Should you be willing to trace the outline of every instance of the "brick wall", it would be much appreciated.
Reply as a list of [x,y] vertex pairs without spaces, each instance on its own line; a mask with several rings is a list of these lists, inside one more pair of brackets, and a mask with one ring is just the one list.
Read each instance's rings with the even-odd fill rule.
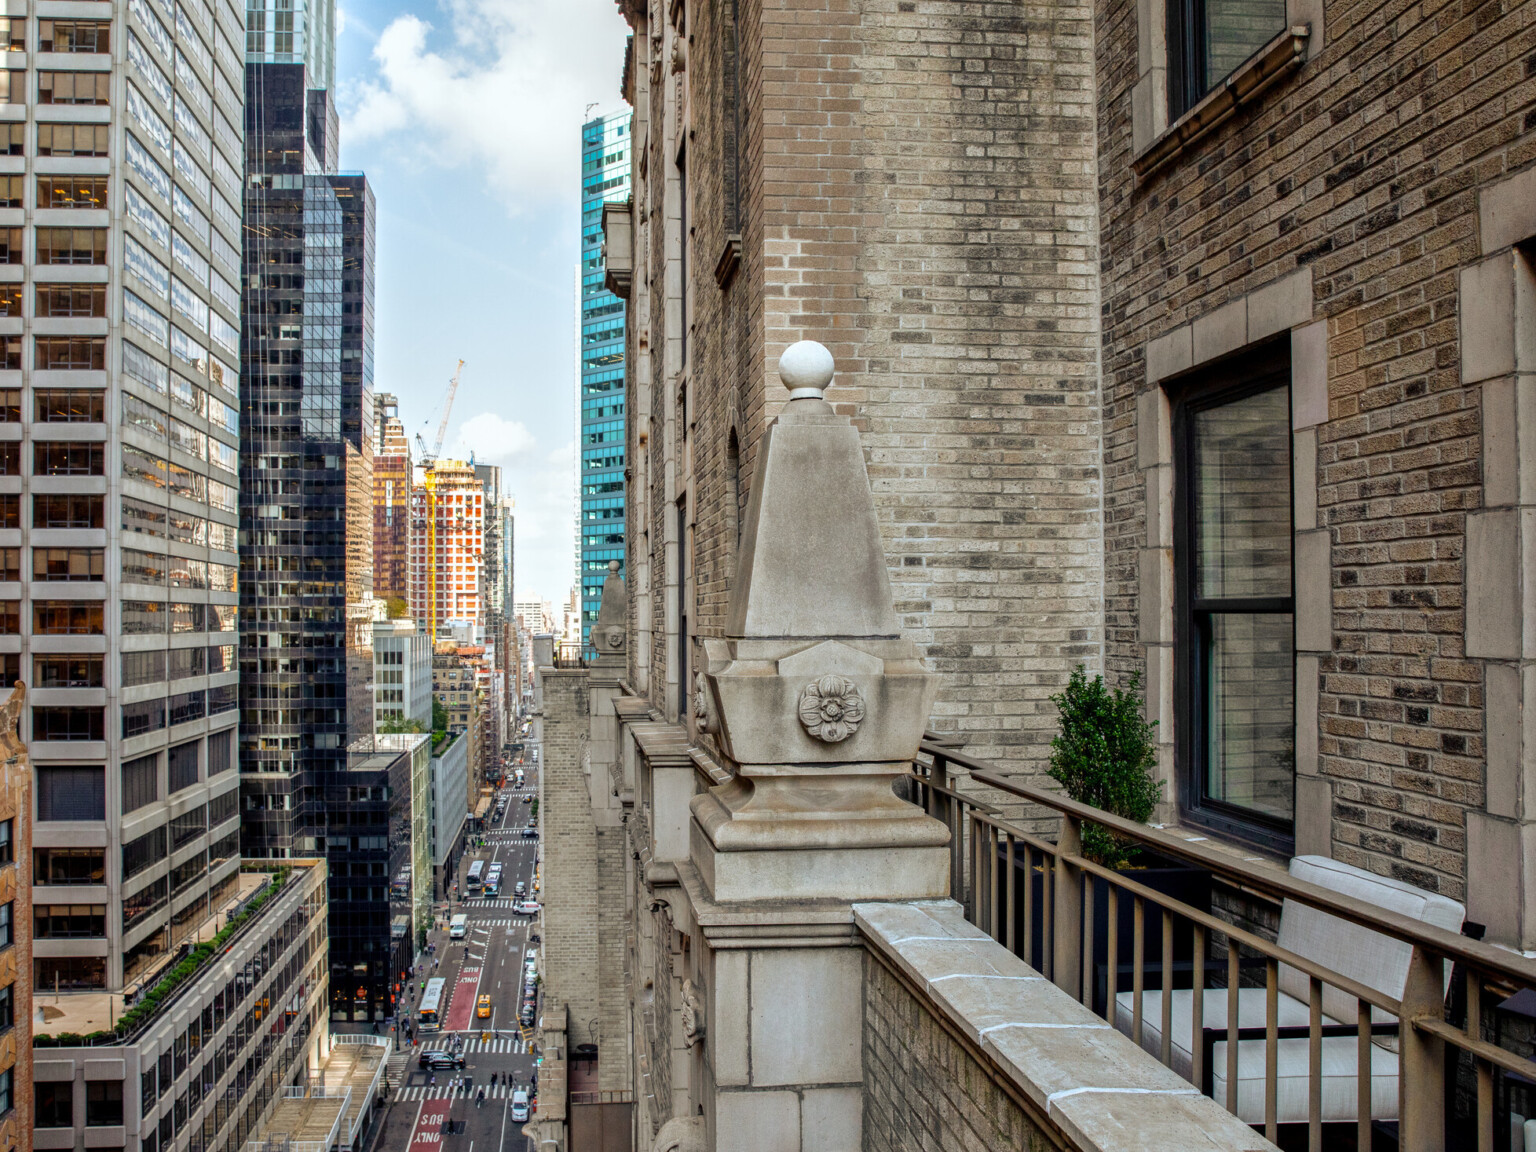
[[569,1006],[572,1044],[592,1041],[587,1028],[598,1016],[598,848],[589,795],[582,768],[588,733],[586,670],[540,668],[543,708],[543,761],[540,774],[540,822],[543,869],[543,902],[544,1004],[563,999]]
[[1536,159],[1536,69],[1531,64],[1536,35],[1529,4],[1329,1],[1325,6],[1326,44],[1297,72],[1168,168],[1139,183],[1131,171],[1132,97],[1138,51],[1135,0],[1098,0],[1096,6],[1104,344],[1103,355],[1107,660],[1119,677],[1145,665],[1138,629],[1137,548],[1144,545],[1147,511],[1136,475],[1136,396],[1146,385],[1145,342],[1301,267],[1312,268],[1315,318],[1327,320],[1328,421],[1319,428],[1316,477],[1319,524],[1331,534],[1333,650],[1321,660],[1319,770],[1333,782],[1331,852],[1341,859],[1459,898],[1465,895],[1465,814],[1482,806],[1483,706],[1480,671],[1464,658],[1464,517],[1481,504],[1479,396],[1459,376],[1457,268],[1477,259],[1478,189]]
[[[1005,7],[868,0],[738,0],[739,5],[690,3],[688,64],[691,327],[687,368],[665,354],[668,345],[664,175],[674,172],[676,140],[663,129],[681,81],[660,65],[651,71],[651,131],[636,170],[636,218],[648,220],[634,285],[648,300],[649,326],[630,331],[631,355],[650,358],[655,383],[647,398],[629,388],[651,423],[643,446],[639,420],[630,440],[636,478],[645,478],[644,499],[631,503],[630,539],[652,562],[651,647],[652,699],[667,670],[668,557],[663,545],[678,494],[687,491],[693,532],[690,613],[696,635],[720,634],[736,562],[737,521],[749,495],[758,439],[783,397],[774,367],[784,346],[806,337],[829,345],[840,369],[829,399],[860,423],[904,632],[918,641],[944,682],[935,722],[965,733],[971,750],[1017,767],[1040,765],[1056,720],[1048,699],[1077,663],[1100,658],[1100,575],[1091,8],[1070,2],[1037,19]],[[713,273],[734,228],[743,235],[741,267],[724,291]],[[659,29],[665,5],[651,4],[649,19]],[[733,218],[731,188],[740,188],[740,217]],[[686,382],[687,420],[677,405]]]
[[1040,1152],[1055,1147],[1016,1102],[999,1088],[990,1071],[931,1014],[925,1004],[874,957],[866,954],[864,962],[863,1113],[863,1148],[868,1152],[927,1152],[932,1148]]

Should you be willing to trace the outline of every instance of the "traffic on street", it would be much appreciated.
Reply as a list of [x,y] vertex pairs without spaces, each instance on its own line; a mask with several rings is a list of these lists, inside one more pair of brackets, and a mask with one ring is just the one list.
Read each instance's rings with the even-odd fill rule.
[[441,906],[409,988],[408,1008],[395,1027],[396,1052],[390,1063],[390,1107],[374,1146],[377,1150],[522,1152],[531,1145],[521,1130],[537,1108],[538,1055],[534,1030],[542,982],[539,933],[540,891],[536,752],[530,738],[520,756],[510,756],[483,830],[471,830],[446,906]]

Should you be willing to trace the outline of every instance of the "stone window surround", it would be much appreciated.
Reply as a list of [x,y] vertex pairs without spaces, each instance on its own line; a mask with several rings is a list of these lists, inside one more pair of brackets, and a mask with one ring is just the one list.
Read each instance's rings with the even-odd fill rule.
[[1144,349],[1148,387],[1137,398],[1137,467],[1144,483],[1146,538],[1139,556],[1139,642],[1145,647],[1147,718],[1157,721],[1158,773],[1165,786],[1159,819],[1176,822],[1183,815],[1175,764],[1173,503],[1174,499],[1172,412],[1167,386],[1193,372],[1286,332],[1290,332],[1293,484],[1296,761],[1295,852],[1331,856],[1331,784],[1318,773],[1318,708],[1321,655],[1332,650],[1330,534],[1317,515],[1317,430],[1327,419],[1327,321],[1314,321],[1312,273],[1310,267],[1291,272],[1147,343]]
[[[1483,258],[1459,270],[1458,311],[1461,382],[1481,395],[1483,487],[1481,507],[1467,514],[1465,548],[1465,653],[1483,671],[1485,768],[1483,810],[1467,812],[1467,917],[1488,926],[1488,939],[1524,950],[1536,948],[1536,740],[1536,588],[1531,579],[1532,549],[1536,542],[1536,246],[1536,166],[1479,190],[1479,248]],[[1521,862],[1512,884],[1511,863]]]
[[[1168,73],[1168,0],[1136,0],[1137,46],[1137,80],[1131,91],[1132,119],[1132,156],[1140,160],[1178,126],[1169,122]],[[1297,29],[1306,27],[1305,48],[1298,63],[1314,58],[1325,45],[1324,0],[1286,0],[1286,31],[1281,38],[1289,40],[1295,37]],[[1222,90],[1220,85],[1181,117],[1178,123],[1183,123]],[[1248,67],[1246,63],[1233,73],[1234,77]]]

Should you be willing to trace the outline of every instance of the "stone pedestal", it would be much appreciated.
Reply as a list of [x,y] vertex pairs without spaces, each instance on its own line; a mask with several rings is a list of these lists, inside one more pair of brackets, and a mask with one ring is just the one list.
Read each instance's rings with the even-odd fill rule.
[[692,1042],[703,1041],[702,1100],[709,1147],[725,1152],[826,1149],[849,1152],[860,1147],[862,1068],[860,1007],[864,960],[853,929],[853,901],[940,898],[948,893],[948,831],[891,790],[916,753],[937,688],[912,643],[900,637],[857,431],[821,398],[832,375],[831,357],[822,346],[805,342],[788,349],[779,365],[791,401],[765,435],[751,494],[726,637],[706,640],[694,718],[716,739],[733,779],[691,800],[690,858],[679,870],[698,954],[683,1016]]

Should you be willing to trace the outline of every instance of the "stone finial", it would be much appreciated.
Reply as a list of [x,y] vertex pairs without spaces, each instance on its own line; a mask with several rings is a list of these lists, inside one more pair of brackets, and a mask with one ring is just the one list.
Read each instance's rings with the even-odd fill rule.
[[623,581],[618,574],[620,566],[619,561],[613,560],[609,562],[609,573],[604,582],[597,619],[591,630],[591,643],[601,657],[621,654],[625,651],[627,622],[627,591]]
[[790,395],[790,400],[823,399],[825,390],[830,384],[834,375],[834,360],[829,350],[819,342],[804,340],[791,345],[780,357],[778,369],[781,380]]
[[[836,367],[829,351],[817,342],[791,344],[778,363],[790,400],[766,431],[760,448],[723,637],[704,638],[704,681],[696,690],[696,720],[714,736],[738,779],[691,801],[695,820],[713,848],[709,882],[715,899],[780,898],[927,898],[947,893],[948,833],[944,825],[893,795],[891,784],[914,759],[938,686],[913,643],[901,636],[858,430],[823,399]],[[793,851],[834,854],[798,873],[788,854]]]

